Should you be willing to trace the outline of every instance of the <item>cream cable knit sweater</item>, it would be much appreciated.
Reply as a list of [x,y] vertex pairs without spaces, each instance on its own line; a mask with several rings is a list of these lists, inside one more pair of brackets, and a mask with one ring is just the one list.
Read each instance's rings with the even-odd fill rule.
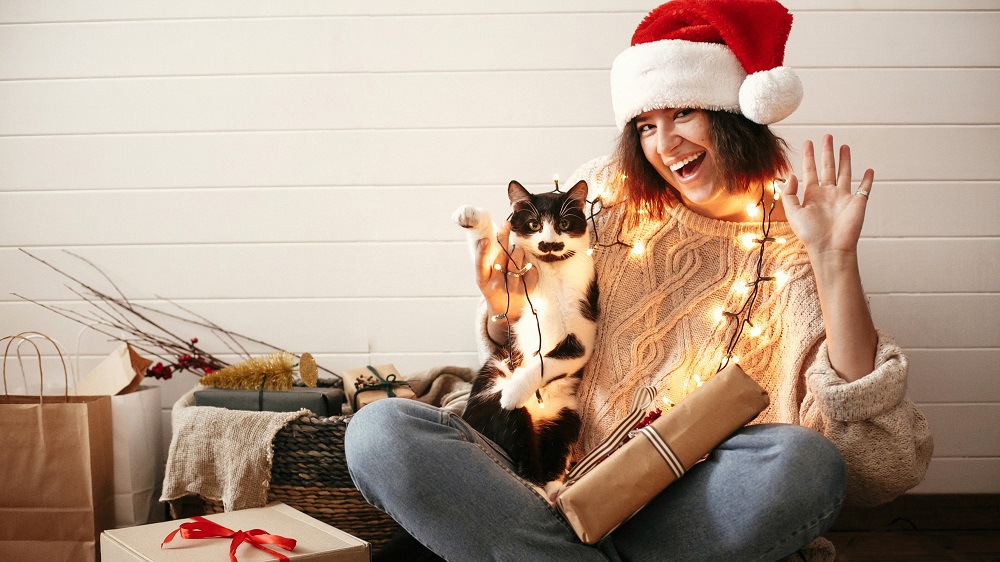
[[[739,310],[745,297],[733,289],[753,279],[758,249],[748,249],[741,241],[742,234],[760,235],[760,222],[736,223],[707,219],[680,205],[670,209],[663,223],[644,225],[636,232],[621,235],[624,242],[644,241],[646,251],[639,256],[623,245],[601,248],[594,254],[600,293],[600,316],[596,343],[579,391],[584,428],[577,454],[590,450],[628,412],[635,385],[654,385],[662,396],[677,402],[698,385],[693,376],[707,377],[714,374],[736,322],[720,315],[722,310]],[[743,369],[770,394],[771,404],[754,423],[796,423],[822,432],[842,451],[848,468],[848,503],[877,505],[888,501],[921,482],[934,446],[926,421],[906,395],[907,360],[889,336],[880,332],[874,372],[849,384],[831,369],[825,343],[825,332],[813,274],[805,249],[786,223],[772,223],[770,236],[786,238],[786,244],[767,244],[761,275],[784,273],[777,281],[763,284],[750,320],[763,331],[754,338],[745,330],[735,352]],[[589,162],[574,173],[567,185],[586,179],[594,195],[613,175],[606,157]],[[596,217],[600,243],[614,242],[622,218],[621,207],[608,207]],[[479,324],[484,351],[491,345],[485,334],[485,319],[481,314]]]

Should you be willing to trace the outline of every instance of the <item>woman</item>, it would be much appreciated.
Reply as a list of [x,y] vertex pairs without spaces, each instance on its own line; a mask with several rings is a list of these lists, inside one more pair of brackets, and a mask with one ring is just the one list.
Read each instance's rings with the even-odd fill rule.
[[[889,337],[874,328],[858,275],[857,244],[874,174],[867,169],[856,192],[851,191],[850,151],[845,145],[836,159],[832,137],[823,138],[818,169],[812,143],[803,145],[802,180],[790,175],[783,143],[766,127],[793,112],[802,97],[797,77],[780,64],[792,17],[772,0],[673,0],[651,12],[638,27],[631,46],[616,59],[612,69],[612,96],[621,137],[615,154],[586,164],[570,180],[585,179],[604,205],[594,218],[601,316],[595,348],[579,390],[584,429],[578,453],[590,450],[627,411],[636,385],[654,385],[661,396],[676,403],[725,362],[736,361],[771,394],[771,406],[750,426],[738,432],[594,548],[581,544],[553,508],[512,472],[500,453],[456,417],[415,403],[381,400],[363,409],[348,428],[348,464],[364,495],[437,553],[451,560],[778,560],[795,553],[818,559],[823,545],[811,542],[833,524],[845,496],[855,503],[884,503],[921,481],[933,445],[923,417],[905,396],[907,361]],[[484,320],[505,310],[521,310],[518,287],[505,290],[507,259],[502,256],[499,272],[480,255],[476,278],[484,296],[482,344],[485,349],[505,343],[506,324]],[[777,195],[771,185],[788,176]]]

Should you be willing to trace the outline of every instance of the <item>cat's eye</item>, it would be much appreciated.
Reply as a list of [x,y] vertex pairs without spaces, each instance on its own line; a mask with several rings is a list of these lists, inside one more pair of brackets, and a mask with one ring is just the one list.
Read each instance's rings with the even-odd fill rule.
[[569,219],[568,218],[564,218],[559,221],[558,227],[560,230],[565,231],[569,230],[571,224]]
[[541,230],[541,225],[539,221],[535,219],[531,219],[526,223],[528,227],[531,231],[536,232]]

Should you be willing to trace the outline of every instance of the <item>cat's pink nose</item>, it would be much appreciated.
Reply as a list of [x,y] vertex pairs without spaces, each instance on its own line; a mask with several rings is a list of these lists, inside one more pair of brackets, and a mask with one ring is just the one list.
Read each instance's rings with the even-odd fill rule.
[[554,252],[561,251],[565,245],[561,242],[547,242],[543,241],[538,244],[539,250],[543,252]]

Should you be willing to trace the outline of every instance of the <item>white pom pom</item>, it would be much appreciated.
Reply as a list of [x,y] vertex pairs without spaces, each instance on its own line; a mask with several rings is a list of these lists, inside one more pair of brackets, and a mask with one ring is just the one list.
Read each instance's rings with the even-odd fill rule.
[[740,112],[749,119],[760,124],[773,124],[791,115],[799,105],[803,96],[802,84],[795,72],[789,67],[780,66],[769,70],[757,72],[747,76],[740,87],[739,96]]

